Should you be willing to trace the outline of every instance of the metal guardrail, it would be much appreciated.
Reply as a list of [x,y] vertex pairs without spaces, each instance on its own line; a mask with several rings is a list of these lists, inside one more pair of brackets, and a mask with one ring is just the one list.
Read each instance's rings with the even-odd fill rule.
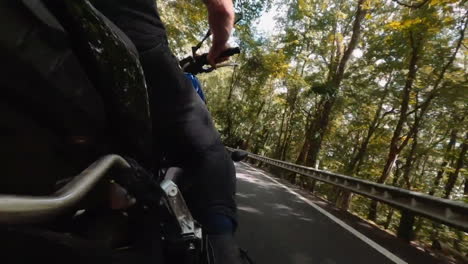
[[[417,215],[423,216],[444,224],[461,229],[462,230],[468,232],[468,204],[435,197],[421,193],[391,186],[377,183],[357,178],[329,172],[274,159],[261,156],[249,152],[249,158],[305,176],[326,183],[336,186],[349,191],[387,204]],[[230,152],[236,149],[228,148]]]

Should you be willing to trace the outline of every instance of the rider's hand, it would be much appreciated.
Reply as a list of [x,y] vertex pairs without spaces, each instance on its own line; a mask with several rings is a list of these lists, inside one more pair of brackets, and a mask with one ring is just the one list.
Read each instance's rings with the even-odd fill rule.
[[219,58],[220,54],[228,48],[229,48],[227,42],[230,36],[233,26],[234,22],[234,10],[232,0],[206,0],[205,3],[207,7],[208,11],[208,20],[213,38],[212,46],[210,49],[208,56],[208,62],[214,67],[218,63],[227,60],[227,58]]

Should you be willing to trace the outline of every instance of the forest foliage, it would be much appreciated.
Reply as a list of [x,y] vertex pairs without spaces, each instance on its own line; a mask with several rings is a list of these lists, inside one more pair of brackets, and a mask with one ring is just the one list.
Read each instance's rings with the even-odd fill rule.
[[[466,0],[240,0],[235,3],[237,12],[243,12],[243,19],[236,27],[232,41],[242,48],[242,54],[232,60],[239,66],[220,69],[210,74],[200,75],[208,100],[208,106],[226,145],[237,147],[274,158],[302,164],[457,201],[468,202],[468,173],[466,168],[468,139],[468,39],[465,34],[468,21],[468,5]],[[207,30],[206,13],[201,0],[166,1],[159,3],[174,52],[182,58],[201,39]],[[393,209],[331,187],[302,179],[290,179],[314,189],[325,198],[336,203],[340,207],[372,221],[391,231],[396,231],[400,215]],[[466,233],[417,218],[415,229],[418,240],[427,243],[438,240],[448,244],[464,255],[468,252],[468,239]],[[275,27],[266,34],[258,27],[260,16],[275,13]]]

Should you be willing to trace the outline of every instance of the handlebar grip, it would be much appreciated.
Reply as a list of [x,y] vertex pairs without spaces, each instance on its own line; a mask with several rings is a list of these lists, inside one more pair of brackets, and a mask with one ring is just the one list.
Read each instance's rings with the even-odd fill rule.
[[240,48],[238,47],[234,47],[236,48],[230,48],[221,53],[219,57],[228,57],[232,56],[236,54],[240,54]]
[[[189,57],[184,59],[179,62],[184,71],[184,72],[191,73],[195,75],[202,72],[209,72],[213,70],[215,68],[208,69],[208,70],[203,68],[204,66],[209,64],[207,58],[209,53],[205,53],[199,56],[191,57]],[[239,47],[234,47],[236,48],[229,48],[221,53],[219,57],[221,58],[225,57],[229,57],[240,53],[241,51]]]

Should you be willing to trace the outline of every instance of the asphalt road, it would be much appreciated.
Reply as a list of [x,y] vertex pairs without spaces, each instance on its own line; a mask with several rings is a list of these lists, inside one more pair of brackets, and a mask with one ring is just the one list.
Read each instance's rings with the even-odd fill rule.
[[238,241],[242,248],[246,249],[256,264],[385,264],[396,263],[400,264],[408,263],[400,259],[354,229],[332,216],[309,200],[299,195],[292,190],[260,171],[243,163],[236,164],[238,183],[238,191],[237,198],[238,202],[240,227],[238,233]]

